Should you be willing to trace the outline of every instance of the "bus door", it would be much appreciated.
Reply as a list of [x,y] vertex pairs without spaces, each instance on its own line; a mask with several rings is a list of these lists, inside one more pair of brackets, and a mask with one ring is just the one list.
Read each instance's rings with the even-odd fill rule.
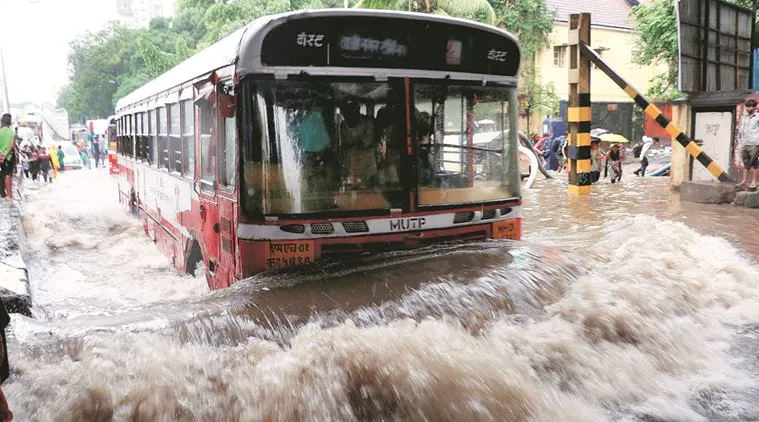
[[210,288],[220,288],[226,286],[219,283],[218,270],[219,261],[220,227],[218,204],[216,192],[218,183],[217,178],[217,154],[218,132],[216,121],[216,116],[218,112],[216,87],[210,82],[198,87],[198,97],[196,101],[196,109],[198,118],[197,133],[199,141],[199,171],[196,180],[196,189],[199,195],[200,209],[200,242],[208,280]]
[[239,272],[236,267],[236,233],[238,205],[236,191],[237,160],[236,123],[236,104],[234,86],[231,81],[227,83],[222,83],[217,91],[218,117],[218,183],[217,198],[219,209],[219,216],[220,230],[219,237],[220,245],[218,269],[220,283],[226,286],[233,284]]

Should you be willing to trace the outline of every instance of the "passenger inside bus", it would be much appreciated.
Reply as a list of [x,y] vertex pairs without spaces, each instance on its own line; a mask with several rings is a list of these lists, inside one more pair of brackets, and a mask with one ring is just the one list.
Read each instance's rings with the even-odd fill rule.
[[289,109],[291,127],[288,132],[297,136],[297,145],[299,150],[298,159],[302,174],[302,198],[305,209],[328,209],[334,206],[332,196],[337,186],[337,180],[335,170],[335,157],[331,140],[325,117],[325,107],[313,100],[307,100],[298,107]]
[[377,172],[377,148],[374,142],[374,123],[372,117],[361,114],[359,104],[352,100],[346,100],[341,107],[342,120],[339,125],[340,141],[342,160],[344,168],[344,186],[348,186],[365,188],[370,186],[372,178]]
[[431,143],[432,125],[432,119],[430,114],[426,112],[421,112],[417,110],[415,116],[417,140],[418,140],[417,146],[418,150],[417,153],[419,162],[420,182],[423,186],[432,184],[436,173],[435,166],[434,147]]
[[391,103],[381,108],[377,113],[375,124],[375,130],[378,147],[378,166],[375,184],[382,187],[399,187],[401,178],[401,160],[404,143],[404,138],[397,133],[393,124],[395,120],[398,109],[395,105]]

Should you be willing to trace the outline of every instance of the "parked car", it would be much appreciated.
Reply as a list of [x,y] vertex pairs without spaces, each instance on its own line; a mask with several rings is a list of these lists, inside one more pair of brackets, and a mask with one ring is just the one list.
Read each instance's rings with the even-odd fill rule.
[[71,169],[83,169],[84,165],[81,159],[78,149],[73,145],[63,145],[62,149],[64,153],[64,164],[66,170]]

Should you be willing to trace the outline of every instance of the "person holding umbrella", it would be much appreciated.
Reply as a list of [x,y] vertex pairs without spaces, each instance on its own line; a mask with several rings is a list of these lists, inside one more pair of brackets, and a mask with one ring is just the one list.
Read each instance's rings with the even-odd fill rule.
[[622,162],[623,156],[620,150],[620,144],[613,144],[610,150],[606,153],[605,157],[609,170],[611,183],[621,182],[622,172]]

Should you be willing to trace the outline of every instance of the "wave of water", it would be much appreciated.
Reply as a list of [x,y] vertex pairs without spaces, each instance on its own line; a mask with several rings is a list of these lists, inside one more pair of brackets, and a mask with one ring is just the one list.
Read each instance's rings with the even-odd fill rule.
[[[112,246],[93,237],[79,242],[96,246],[57,253],[45,243],[50,221],[61,221],[67,239],[77,239],[77,214],[89,229],[124,224],[123,246],[142,259],[121,262],[124,273],[118,280],[66,279],[62,299],[46,296],[55,322],[34,322],[15,315],[12,348],[13,378],[4,386],[20,420],[215,420],[410,420],[579,421],[600,420],[651,421],[752,420],[758,418],[756,335],[759,324],[759,273],[752,258],[727,240],[703,235],[683,224],[647,216],[623,216],[588,227],[587,232],[557,231],[553,238],[522,242],[493,242],[433,248],[409,254],[390,254],[353,263],[252,278],[224,291],[208,294],[180,284],[194,279],[173,275],[167,267],[157,267],[165,279],[133,280],[124,309],[75,299],[79,288],[104,285],[103,295],[143,273],[151,246],[132,220],[116,215],[89,226],[88,222],[102,210],[82,208],[69,214],[41,206],[34,197],[25,209],[35,213],[28,237],[52,272],[74,257],[88,272],[92,261]],[[158,283],[183,286],[165,298],[146,287]],[[70,297],[86,317],[71,318]],[[88,331],[69,330],[71,325],[99,327]],[[38,289],[58,280],[43,279]]]

